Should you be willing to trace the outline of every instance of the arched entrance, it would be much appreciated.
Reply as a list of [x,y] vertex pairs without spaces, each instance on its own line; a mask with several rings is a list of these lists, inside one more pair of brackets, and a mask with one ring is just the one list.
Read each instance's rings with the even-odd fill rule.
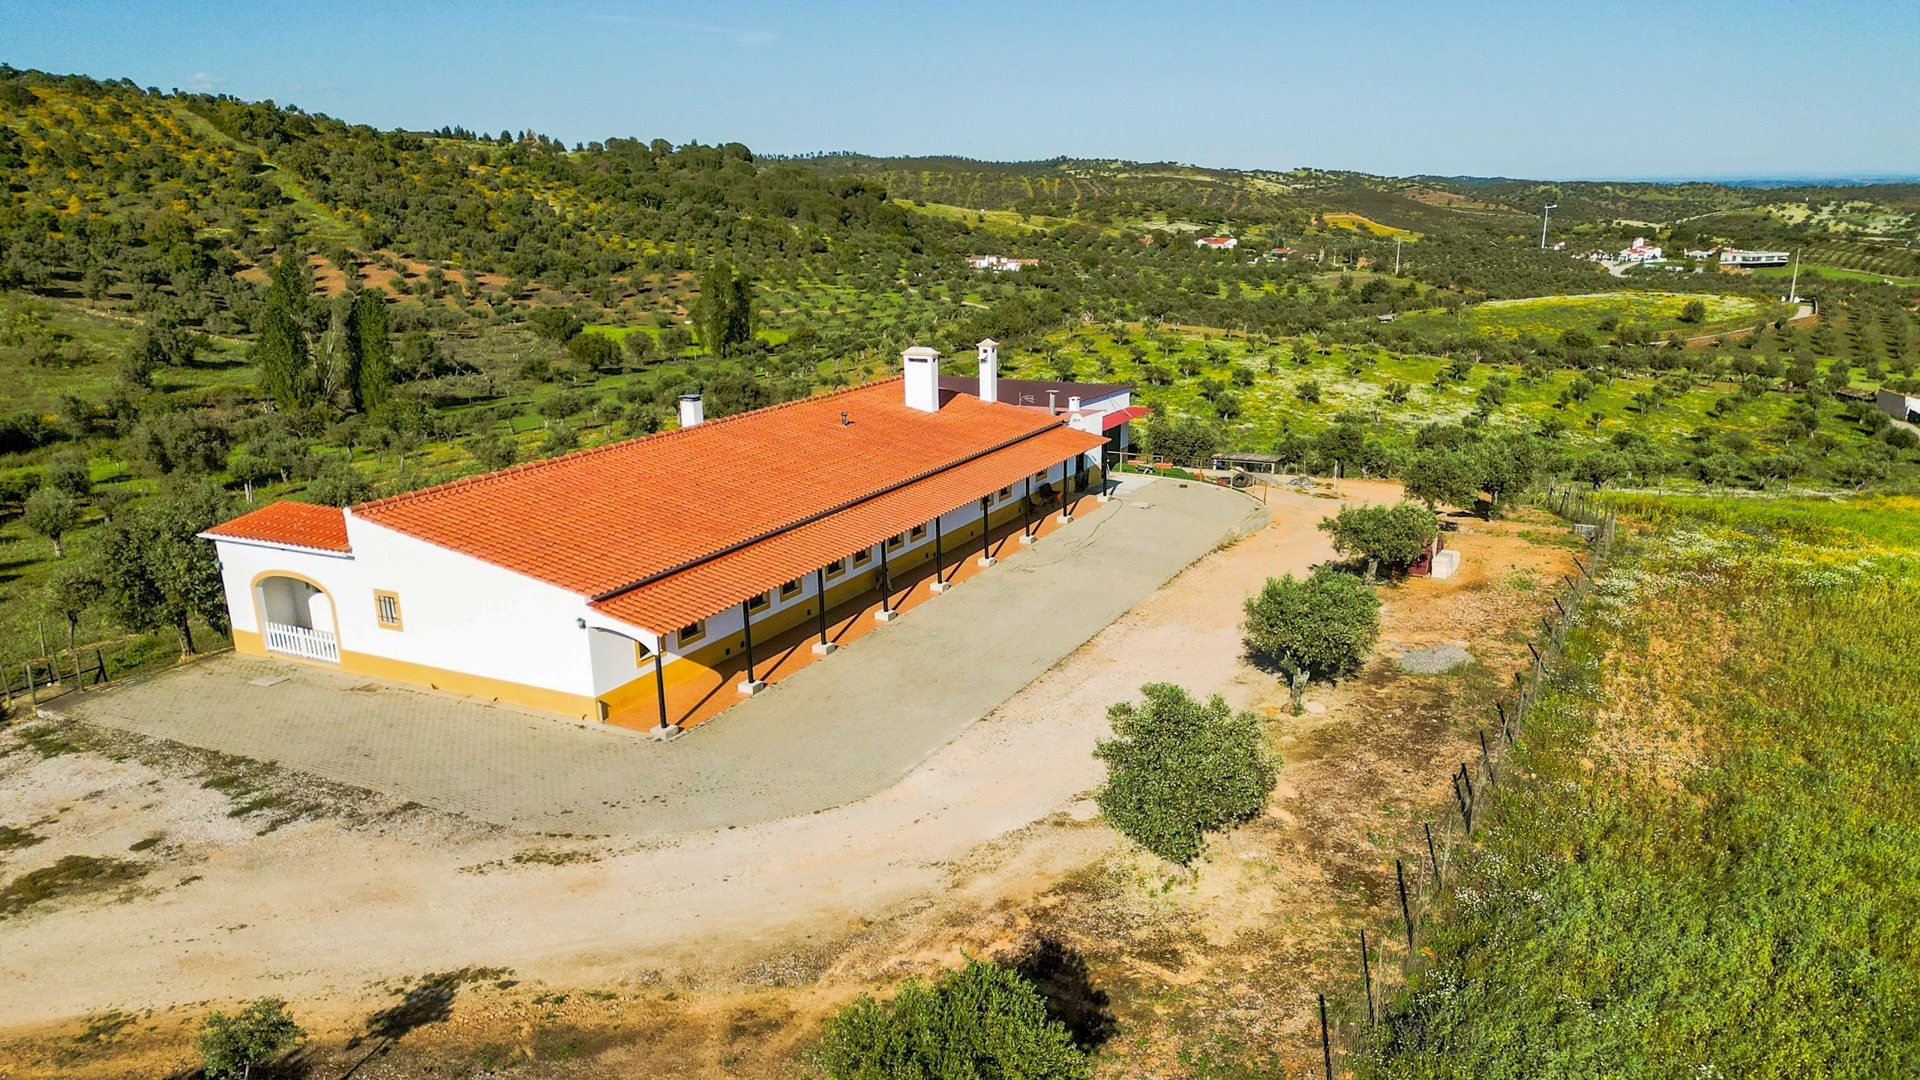
[[263,638],[267,652],[329,663],[339,663],[339,653],[333,604],[327,592],[311,581],[294,576],[268,573],[254,581],[256,609],[260,616]]

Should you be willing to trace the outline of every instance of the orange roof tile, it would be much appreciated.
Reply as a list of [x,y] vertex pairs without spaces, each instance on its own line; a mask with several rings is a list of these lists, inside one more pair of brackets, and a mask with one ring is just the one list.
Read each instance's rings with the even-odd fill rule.
[[[705,585],[671,602],[632,601],[636,608],[678,613],[700,596],[741,598],[796,575],[764,579],[757,571],[736,582],[705,569],[720,561],[732,566],[787,565],[794,534],[836,535],[812,530],[861,508],[863,524],[877,504],[937,477],[946,482],[927,489],[927,508],[911,501],[912,521],[885,513],[845,535],[872,538],[833,541],[823,562],[960,505],[1041,466],[1024,464],[1036,453],[1051,464],[1103,444],[1099,437],[1073,431],[1041,412],[957,396],[932,414],[905,406],[899,377],[653,436],[624,441],[353,507],[357,517],[609,603],[693,571]],[[1008,457],[984,471],[959,471],[1031,441],[1033,452]],[[737,599],[718,599],[690,618],[712,614]],[[909,500],[884,503],[907,513]],[[978,478],[956,486],[951,474]],[[687,619],[649,627],[671,629]]]
[[265,506],[207,530],[201,536],[258,541],[341,553],[350,551],[343,511],[339,508],[292,501],[280,501]]
[[740,603],[757,594],[970,503],[1009,485],[1022,492],[1021,481],[1041,470],[1080,453],[1105,445],[1102,438],[1062,426],[866,501],[858,505],[593,604],[598,610],[638,626],[663,631],[684,626]]

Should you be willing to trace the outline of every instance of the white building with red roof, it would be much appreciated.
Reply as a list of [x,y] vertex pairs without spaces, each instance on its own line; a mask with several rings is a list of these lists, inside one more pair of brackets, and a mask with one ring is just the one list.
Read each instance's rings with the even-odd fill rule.
[[1007,403],[998,394],[997,350],[982,348],[974,393],[941,392],[937,352],[917,347],[903,353],[904,376],[708,422],[692,401],[679,428],[341,509],[281,501],[206,531],[220,557],[236,648],[583,718],[633,723],[639,715],[675,731],[667,700],[671,687],[747,657],[743,693],[760,688],[754,645],[877,589],[884,620],[897,604],[893,580],[934,561],[933,590],[946,587],[941,568],[982,545],[991,529],[1068,511],[1069,499],[1099,478],[1104,435],[1085,417]]

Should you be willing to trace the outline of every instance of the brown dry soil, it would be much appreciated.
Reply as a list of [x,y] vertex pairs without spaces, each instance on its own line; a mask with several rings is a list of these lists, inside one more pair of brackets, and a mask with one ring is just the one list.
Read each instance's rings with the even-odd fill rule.
[[[1453,580],[1412,579],[1383,587],[1382,646],[1361,674],[1336,686],[1311,688],[1305,715],[1289,716],[1284,688],[1242,665],[1228,699],[1261,714],[1285,767],[1267,813],[1212,842],[1206,858],[1185,872],[1120,845],[1082,800],[947,865],[947,887],[882,920],[811,925],[731,971],[704,965],[645,972],[610,985],[553,985],[500,967],[424,973],[292,1006],[310,1035],[288,1074],[316,1077],[766,1077],[791,1076],[823,1019],[855,997],[983,955],[1019,963],[1042,984],[1096,1055],[1100,1077],[1219,1077],[1301,1075],[1319,1063],[1315,992],[1353,1009],[1358,929],[1388,938],[1382,962],[1398,967],[1395,857],[1426,853],[1421,822],[1444,820],[1451,807],[1450,773],[1479,750],[1477,729],[1494,727],[1492,702],[1506,696],[1580,547],[1541,513],[1526,510],[1500,522],[1458,517],[1450,541],[1466,558]],[[130,757],[200,784],[242,808],[247,831],[320,818],[343,830],[444,829],[449,843],[487,831],[390,800],[278,773],[271,767],[74,729],[24,742],[19,728],[6,737],[6,754]],[[111,1012],[0,1032],[0,1078],[186,1075],[198,1019],[226,1002],[193,1001],[134,1013]],[[1170,586],[1169,605],[1209,607],[1215,620],[1229,620],[1271,556],[1259,534],[1201,564]],[[134,845],[104,885],[125,904],[173,887],[181,868],[166,866],[167,843]],[[1469,646],[1477,662],[1448,675],[1407,675],[1391,663],[1397,652],[1447,642]],[[1385,485],[1348,485],[1345,495],[1379,501],[1395,493]],[[35,836],[59,825],[55,817],[10,825]],[[18,839],[1,860],[36,843]]]

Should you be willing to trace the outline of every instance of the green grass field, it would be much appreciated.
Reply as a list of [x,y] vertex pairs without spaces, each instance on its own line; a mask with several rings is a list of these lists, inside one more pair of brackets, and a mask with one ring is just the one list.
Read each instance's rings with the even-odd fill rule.
[[[1402,318],[1414,327],[1471,331],[1512,338],[1525,334],[1552,339],[1567,331],[1576,329],[1604,342],[1611,331],[1600,328],[1606,319],[1655,333],[1683,330],[1690,335],[1777,318],[1792,312],[1784,306],[1745,296],[1627,291],[1619,291],[1582,296],[1562,296],[1487,302],[1461,309],[1457,316],[1438,312],[1413,313]],[[1679,319],[1687,302],[1700,299],[1708,308],[1704,321],[1687,324]]]

